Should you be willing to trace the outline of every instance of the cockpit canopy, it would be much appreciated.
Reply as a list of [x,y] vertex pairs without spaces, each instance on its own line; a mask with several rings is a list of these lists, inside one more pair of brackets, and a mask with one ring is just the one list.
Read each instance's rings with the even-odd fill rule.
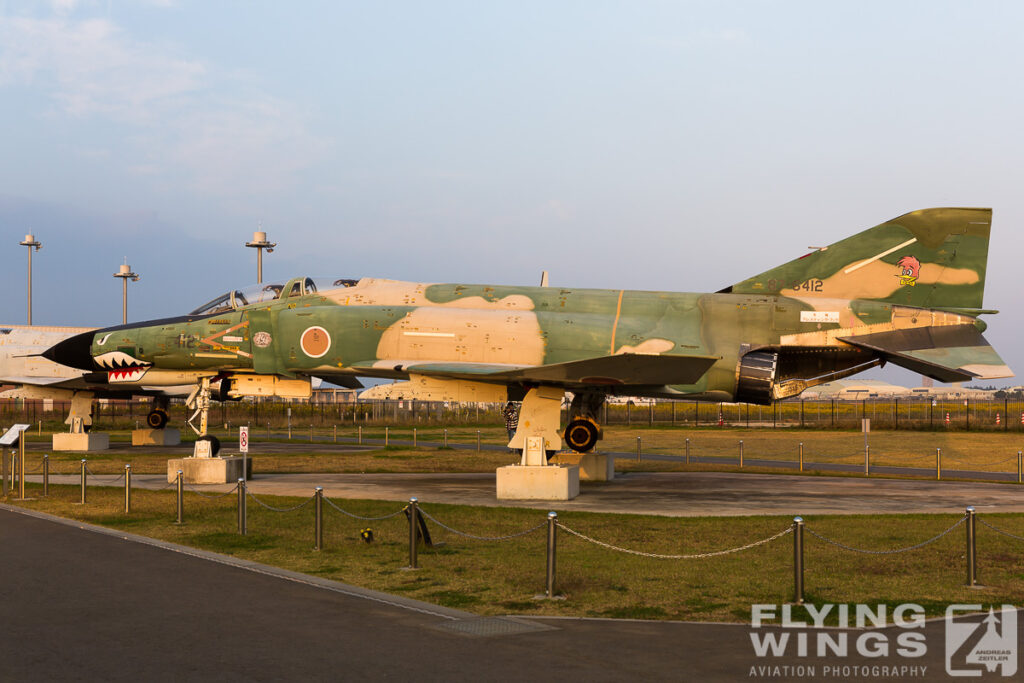
[[252,285],[240,290],[235,290],[222,295],[192,311],[189,315],[212,315],[230,311],[253,304],[267,304],[277,299],[303,296],[326,290],[355,286],[360,281],[356,279],[334,278],[314,278],[306,277],[291,280],[283,284],[277,283],[269,283]]

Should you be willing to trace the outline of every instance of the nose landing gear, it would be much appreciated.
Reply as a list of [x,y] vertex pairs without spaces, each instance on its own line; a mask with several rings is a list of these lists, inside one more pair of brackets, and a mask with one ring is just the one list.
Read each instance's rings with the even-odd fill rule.
[[[208,434],[208,418],[211,395],[211,378],[204,376],[185,402],[187,406],[196,410],[186,423],[195,431],[198,437],[196,441],[194,453],[195,457],[211,457],[216,455],[220,448],[220,442],[216,437]],[[198,415],[199,419],[199,427],[194,426],[193,421]]]

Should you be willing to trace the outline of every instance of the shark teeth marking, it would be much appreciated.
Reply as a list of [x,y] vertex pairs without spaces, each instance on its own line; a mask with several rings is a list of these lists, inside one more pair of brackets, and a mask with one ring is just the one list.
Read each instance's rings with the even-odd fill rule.
[[141,380],[149,368],[141,367],[130,368],[108,371],[108,383],[115,383],[135,382]]
[[[152,366],[152,363],[139,360],[121,351],[112,351],[94,357],[94,362],[100,367],[112,371],[129,372],[139,370],[142,374],[147,369]],[[110,380],[114,381],[113,375],[116,373],[110,372]],[[129,380],[117,380],[120,381],[131,381]]]

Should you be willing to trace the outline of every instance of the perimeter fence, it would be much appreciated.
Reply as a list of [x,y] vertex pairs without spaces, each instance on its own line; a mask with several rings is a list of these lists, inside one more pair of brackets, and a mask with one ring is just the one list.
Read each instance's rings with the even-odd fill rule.
[[[325,551],[324,530],[327,523],[325,512],[332,511],[347,519],[362,522],[380,522],[404,515],[407,521],[408,545],[408,569],[419,569],[420,547],[435,548],[429,526],[468,541],[491,543],[514,542],[544,530],[546,534],[544,597],[558,598],[556,586],[558,545],[568,540],[591,545],[604,551],[659,562],[694,562],[751,551],[773,544],[787,536],[793,537],[793,603],[804,604],[805,597],[806,542],[808,538],[849,553],[879,557],[915,552],[939,542],[961,526],[965,527],[964,573],[966,586],[979,586],[977,561],[978,523],[996,535],[1024,542],[1024,537],[981,519],[973,506],[967,507],[963,515],[948,527],[918,542],[893,548],[863,548],[818,531],[801,517],[794,517],[792,523],[766,536],[732,547],[676,553],[663,553],[636,547],[628,547],[600,539],[560,520],[556,512],[547,512],[544,519],[525,527],[499,534],[487,534],[459,528],[424,507],[415,497],[382,515],[363,515],[349,510],[325,495],[322,487],[316,487],[311,496],[291,505],[277,506],[251,491],[243,478],[227,490],[205,490],[184,484],[181,470],[164,485],[147,491],[157,492],[175,487],[176,524],[186,524],[186,492],[196,496],[192,500],[201,504],[210,504],[233,495],[237,518],[237,534],[247,536],[249,529],[249,502],[253,503],[269,513],[280,514],[295,513],[311,505],[313,509],[312,519],[307,521],[314,552]],[[81,505],[86,505],[89,482],[108,487],[124,482],[124,513],[132,513],[132,488],[131,465],[125,465],[123,473],[118,475],[97,475],[90,470],[86,461],[82,460],[80,470]],[[359,533],[363,541],[372,542],[375,534],[371,527],[363,527]],[[38,467],[46,471],[45,460]],[[45,487],[42,495],[49,495]],[[560,540],[560,531],[566,539]]]
[[[857,399],[791,398],[766,406],[746,404],[636,399],[605,403],[596,417],[601,424],[617,426],[795,428],[827,430],[859,429],[862,419],[871,419],[875,429],[910,430],[1024,431],[1024,400],[1019,393],[996,398],[937,396],[879,397]],[[268,398],[247,398],[240,401],[214,402],[210,412],[210,424],[228,429],[242,425],[299,430],[311,426],[320,430],[332,425],[397,426],[503,426],[502,403],[465,403],[413,400],[339,399],[336,394],[327,394],[308,401]],[[65,431],[70,402],[45,399],[0,399],[0,424],[21,423],[36,425],[40,431]],[[106,399],[95,402],[93,422],[103,429],[128,429],[142,424],[153,405],[151,401]],[[173,422],[181,424],[189,414],[182,399],[171,399],[167,410]],[[568,414],[568,402],[563,403],[563,422]]]

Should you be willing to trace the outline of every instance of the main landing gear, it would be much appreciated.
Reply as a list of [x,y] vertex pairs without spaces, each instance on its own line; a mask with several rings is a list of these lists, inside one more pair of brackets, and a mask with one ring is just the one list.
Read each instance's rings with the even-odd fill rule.
[[169,419],[167,411],[168,403],[168,399],[164,397],[157,397],[154,401],[154,408],[147,414],[146,421],[148,427],[155,430],[165,428]]
[[605,394],[596,392],[579,392],[575,394],[569,410],[569,421],[564,433],[566,444],[576,452],[586,453],[592,450],[603,436],[602,430],[597,418],[598,412],[605,400]]
[[[204,376],[185,402],[187,407],[196,409],[186,423],[198,434],[194,454],[198,457],[211,457],[217,455],[221,446],[218,438],[208,434],[208,419],[211,396],[211,378]],[[199,427],[194,426],[193,421],[198,415],[199,419]]]
[[569,422],[564,432],[560,432],[561,408],[565,390],[560,387],[533,387],[526,393],[520,413],[517,431],[508,445],[511,449],[525,449],[527,437],[544,437],[548,459],[561,448],[563,434],[566,444],[576,452],[585,453],[591,451],[603,435],[597,417],[606,395],[600,392],[576,392],[569,410]]

